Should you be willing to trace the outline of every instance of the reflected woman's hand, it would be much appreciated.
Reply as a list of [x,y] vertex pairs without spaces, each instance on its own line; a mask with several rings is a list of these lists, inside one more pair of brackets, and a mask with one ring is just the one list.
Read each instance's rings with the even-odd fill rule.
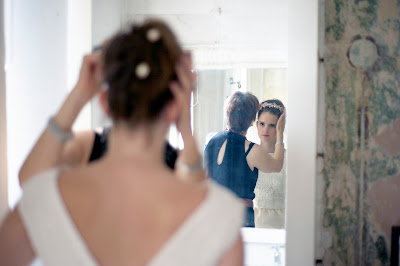
[[276,128],[277,130],[277,134],[278,134],[283,137],[283,133],[285,128],[286,116],[286,108],[285,108],[282,114],[279,118],[277,122]]

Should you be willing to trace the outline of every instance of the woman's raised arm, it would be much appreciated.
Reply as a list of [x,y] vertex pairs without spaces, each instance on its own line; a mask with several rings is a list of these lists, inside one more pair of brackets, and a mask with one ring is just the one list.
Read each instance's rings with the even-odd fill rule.
[[248,162],[250,167],[256,167],[261,171],[266,173],[275,172],[280,172],[283,166],[284,154],[283,134],[285,126],[285,110],[278,120],[276,128],[277,130],[277,134],[274,155],[272,156],[265,151],[260,145],[255,144],[252,149],[249,153],[247,157]]

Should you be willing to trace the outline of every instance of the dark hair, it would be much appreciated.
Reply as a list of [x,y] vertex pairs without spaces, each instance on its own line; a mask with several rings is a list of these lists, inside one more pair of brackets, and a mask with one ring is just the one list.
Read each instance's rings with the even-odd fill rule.
[[242,93],[244,92],[236,91],[227,100],[225,104],[226,116],[226,122],[228,127],[233,130],[239,132],[245,132],[250,127],[251,123],[255,120],[256,116],[259,106],[259,102],[257,98],[252,94],[248,92]]
[[[129,126],[134,126],[141,123],[155,120],[164,107],[173,97],[169,88],[170,82],[176,78],[175,67],[183,52],[170,28],[163,22],[155,20],[149,20],[141,25],[132,25],[129,31],[117,33],[106,45],[104,60],[104,67],[105,79],[109,88],[108,101],[110,108],[111,117],[115,123],[121,121],[127,122]],[[138,65],[142,65],[143,62],[147,69],[147,74],[143,75],[137,73]],[[156,31],[156,38],[149,38],[148,34],[149,30]]]
[[[263,112],[268,112],[272,114],[277,116],[278,118],[282,115],[284,108],[285,108],[283,103],[280,100],[276,99],[272,99],[264,101],[260,104],[260,108],[257,115],[257,117],[258,119]],[[274,104],[277,106],[281,107],[282,108],[278,108],[271,106]],[[270,105],[265,105],[267,104],[272,104]]]

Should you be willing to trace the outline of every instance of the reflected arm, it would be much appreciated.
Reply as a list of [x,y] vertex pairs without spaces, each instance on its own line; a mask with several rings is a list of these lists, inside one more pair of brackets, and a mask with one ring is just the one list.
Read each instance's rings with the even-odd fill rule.
[[266,173],[275,172],[280,172],[283,166],[284,155],[283,134],[285,126],[285,110],[278,120],[277,125],[277,132],[276,141],[277,145],[275,147],[274,155],[272,156],[265,151],[261,146],[256,144],[253,148],[249,153],[247,157],[247,160],[250,167],[256,167],[261,171]]
[[247,159],[249,163],[249,165],[257,168],[261,171],[267,173],[276,172],[280,172],[283,166],[284,154],[284,149],[283,145],[277,145],[273,156],[264,151],[261,146],[255,144],[253,148],[250,152]]

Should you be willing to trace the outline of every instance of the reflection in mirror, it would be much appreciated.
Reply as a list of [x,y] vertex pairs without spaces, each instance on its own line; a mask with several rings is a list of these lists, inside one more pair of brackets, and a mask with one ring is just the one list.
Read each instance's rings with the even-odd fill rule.
[[[239,68],[235,69],[198,70],[198,84],[193,96],[193,125],[199,146],[204,148],[209,139],[210,134],[226,130],[227,126],[224,117],[224,104],[226,99],[236,91],[249,92],[255,95],[261,103],[265,100],[274,98],[279,99],[285,104],[287,100],[286,85],[286,68]],[[280,173],[274,173],[266,174],[259,171],[255,194],[255,215],[254,220],[256,227],[265,228],[284,229],[286,177],[286,166],[285,163]],[[262,229],[252,229],[247,227],[242,230],[244,239],[246,243],[245,247],[248,260],[260,261],[275,261],[278,265],[283,264],[285,239],[284,230],[273,231]],[[256,123],[247,130],[246,138],[252,142],[260,144]],[[261,253],[254,252],[257,248],[264,249]],[[266,249],[266,245],[274,248]],[[275,116],[275,123],[279,117]]]
[[[198,89],[193,96],[192,127],[200,148],[204,148],[209,133],[224,130],[225,126],[223,111],[224,100],[236,90],[252,92],[260,101],[272,98],[279,98],[286,106],[286,69],[288,57],[287,50],[288,1],[248,1],[244,2],[236,1],[189,1],[176,0],[168,2],[157,0],[140,1],[134,0],[127,1],[94,1],[93,6],[93,31],[92,40],[93,44],[98,44],[114,30],[124,24],[129,20],[140,21],[148,17],[156,17],[167,21],[176,32],[184,47],[192,51],[194,66],[198,73]],[[281,247],[285,242],[285,231],[280,229],[276,236],[275,231],[256,228],[243,228],[243,238],[245,242],[245,264],[270,264],[275,261],[273,249],[268,258],[264,257],[256,259],[256,253],[265,255],[265,245],[276,244]],[[102,126],[108,123],[104,118],[98,115],[96,103],[92,102],[92,127]],[[169,137],[170,142],[176,147],[182,148],[182,143],[172,127]],[[259,144],[257,130],[254,125],[248,130],[247,139]],[[255,252],[255,243],[264,243],[263,252]]]
[[[192,126],[199,148],[203,150],[209,138],[210,134],[225,130],[226,124],[224,117],[224,101],[236,91],[249,92],[255,95],[260,103],[268,99],[280,99],[286,107],[287,97],[287,85],[286,68],[281,68],[253,68],[209,69],[197,70],[197,89],[193,92],[192,103]],[[284,229],[286,169],[285,157],[282,173],[266,174],[259,171],[255,194],[255,206],[260,208],[255,210],[255,225],[260,228],[252,229],[247,227],[242,229],[243,237],[245,244],[246,253],[249,260],[262,261],[278,261],[278,265],[284,264],[285,230],[271,231],[262,228],[279,229]],[[259,201],[267,197],[270,204],[272,203],[275,209],[280,209],[278,215],[276,210],[269,210],[273,215],[272,224],[270,215],[266,224],[264,215],[260,215],[260,212],[265,211]],[[246,137],[249,141],[260,144],[256,122],[248,129]],[[182,142],[176,131],[172,129],[169,136],[169,141],[174,147],[182,148]],[[264,182],[260,182],[264,179],[276,179],[266,185],[273,187],[281,187],[280,191],[271,190],[267,193],[262,186]],[[272,247],[266,252],[253,252],[259,248],[263,248],[263,244]],[[108,123],[104,116],[100,115],[104,124]],[[94,110],[94,115],[99,116],[99,110]],[[284,135],[284,144],[286,138]]]
[[[286,101],[286,68],[273,69],[267,68],[254,69],[246,68],[240,68],[238,69],[212,70],[206,70],[198,71],[198,88],[193,97],[193,117],[194,131],[196,135],[199,147],[205,147],[211,134],[222,131],[227,128],[224,118],[224,103],[226,99],[236,91],[249,92],[255,95],[261,102],[265,100],[275,98],[280,99],[284,104]],[[247,132],[247,139],[252,142],[260,144],[260,139],[258,135],[256,123],[254,123]],[[284,207],[284,196],[280,195],[281,202],[279,205]],[[270,228],[278,228],[282,229],[285,226],[272,226],[271,224]],[[272,193],[279,194],[274,191],[269,191]],[[268,177],[272,178],[273,175]],[[264,176],[263,178],[269,178]]]

